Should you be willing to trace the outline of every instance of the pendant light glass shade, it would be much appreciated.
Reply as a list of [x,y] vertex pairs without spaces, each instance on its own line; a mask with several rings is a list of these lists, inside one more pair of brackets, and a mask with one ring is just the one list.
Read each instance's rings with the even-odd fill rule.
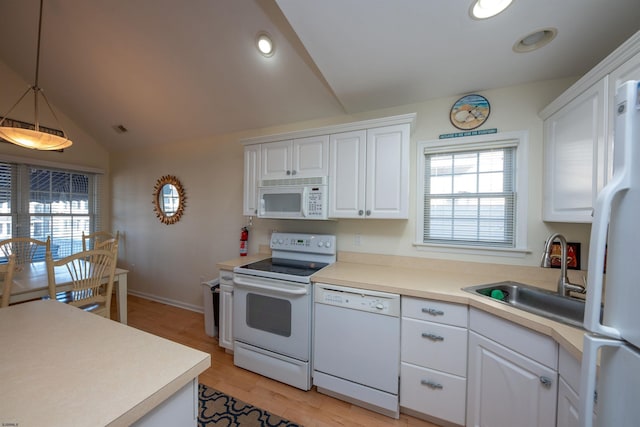
[[[43,0],[40,0],[36,61],[35,84],[27,90],[0,120],[0,137],[11,143],[27,148],[39,150],[59,150],[72,146],[72,141],[68,139],[46,97],[38,85],[41,32],[42,24],[42,18]],[[18,104],[22,101],[29,91],[33,91],[34,97],[34,129],[29,129],[17,127],[3,126],[8,116]],[[61,130],[61,136],[46,132],[41,132],[38,117],[38,95],[41,94]]]
[[14,144],[27,148],[39,150],[58,150],[70,147],[72,145],[72,141],[66,138],[36,130],[10,127],[0,127],[0,137]]

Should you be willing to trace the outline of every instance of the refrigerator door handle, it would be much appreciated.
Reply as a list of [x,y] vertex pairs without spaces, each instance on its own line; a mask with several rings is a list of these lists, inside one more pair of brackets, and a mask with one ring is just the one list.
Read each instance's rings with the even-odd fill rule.
[[[604,325],[600,321],[600,316],[602,301],[604,264],[604,260],[607,241],[607,235],[613,200],[620,193],[627,190],[631,187],[631,167],[629,159],[632,152],[633,135],[628,126],[623,126],[628,119],[630,109],[632,113],[636,105],[630,105],[628,100],[633,99],[634,90],[637,90],[637,82],[633,81],[620,86],[619,93],[616,97],[615,128],[623,131],[615,134],[614,173],[612,179],[601,191],[596,200],[591,231],[591,242],[590,246],[586,305],[585,309],[584,326],[588,331],[620,339],[621,335],[617,329]],[[617,100],[626,92],[622,102]]]
[[620,339],[621,334],[617,329],[603,325],[600,320],[602,301],[604,266],[604,259],[606,248],[608,227],[611,214],[611,206],[614,196],[620,192],[628,189],[627,180],[621,175],[625,175],[624,169],[621,174],[615,176],[611,182],[601,190],[596,202],[594,218],[591,231],[591,242],[589,250],[589,268],[587,280],[587,291],[584,322],[585,328],[592,332]]
[[580,388],[579,423],[580,427],[593,427],[593,422],[594,404],[596,389],[596,377],[598,361],[598,350],[602,347],[620,347],[625,343],[618,340],[593,336],[585,333],[584,338]]

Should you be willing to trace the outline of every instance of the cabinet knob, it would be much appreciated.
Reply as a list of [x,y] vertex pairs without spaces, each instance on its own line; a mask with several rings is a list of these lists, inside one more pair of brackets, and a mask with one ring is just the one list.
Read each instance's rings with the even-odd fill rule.
[[423,333],[421,334],[423,338],[427,338],[430,339],[434,341],[443,341],[444,339],[444,337],[431,333]]
[[291,171],[289,170],[288,170],[286,171],[286,175],[289,175],[287,176],[291,175]]
[[294,175],[298,174],[297,173],[297,171],[296,170],[292,170],[291,174]]
[[443,389],[443,385],[442,384],[436,383],[430,380],[421,380],[421,385],[423,385],[433,389]]
[[552,386],[553,382],[551,379],[545,376],[540,376],[539,378],[541,383],[544,387],[549,388]]
[[443,311],[432,308],[422,308],[421,312],[426,313],[435,316],[444,315],[444,313]]
[[369,210],[366,211],[366,216],[370,216],[371,215],[371,211]]
[[364,212],[363,210],[359,210],[358,213],[359,216],[363,216]]

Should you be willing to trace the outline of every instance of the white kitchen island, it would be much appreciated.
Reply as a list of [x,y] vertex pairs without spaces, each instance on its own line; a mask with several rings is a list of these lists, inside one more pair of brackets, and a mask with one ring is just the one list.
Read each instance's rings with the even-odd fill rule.
[[152,425],[157,426],[196,425],[198,407],[197,376],[210,366],[210,355],[61,303],[51,300],[30,302],[0,309],[0,425],[33,426],[105,426]]

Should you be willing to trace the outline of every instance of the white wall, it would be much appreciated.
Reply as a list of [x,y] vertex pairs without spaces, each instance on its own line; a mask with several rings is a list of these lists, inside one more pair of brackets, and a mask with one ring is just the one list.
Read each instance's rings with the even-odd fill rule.
[[[195,141],[186,141],[151,150],[130,151],[113,155],[112,163],[113,207],[113,227],[124,233],[123,267],[130,269],[130,288],[137,292],[196,309],[202,305],[201,278],[209,279],[217,275],[216,263],[238,256],[240,228],[249,220],[242,216],[243,149],[238,139],[400,114],[417,112],[417,120],[412,135],[410,220],[386,220],[290,221],[253,219],[249,251],[255,254],[260,244],[267,244],[271,231],[303,231],[338,234],[338,250],[425,257],[472,260],[506,264],[537,265],[545,237],[556,230],[564,233],[569,241],[582,242],[584,249],[588,244],[589,226],[573,224],[546,224],[541,221],[542,181],[542,122],[536,114],[576,80],[563,79],[481,92],[491,103],[491,115],[482,128],[497,128],[499,132],[527,130],[529,134],[529,214],[528,229],[530,254],[520,258],[500,258],[439,253],[417,250],[413,245],[415,230],[415,141],[437,139],[439,134],[456,132],[448,118],[449,109],[459,96],[358,115],[338,117],[213,137]],[[182,219],[174,225],[164,225],[154,215],[152,202],[153,190],[156,180],[166,174],[175,175],[181,180],[187,194],[187,205]],[[356,233],[360,235],[360,246],[354,245]],[[586,253],[581,261],[586,265]]]

